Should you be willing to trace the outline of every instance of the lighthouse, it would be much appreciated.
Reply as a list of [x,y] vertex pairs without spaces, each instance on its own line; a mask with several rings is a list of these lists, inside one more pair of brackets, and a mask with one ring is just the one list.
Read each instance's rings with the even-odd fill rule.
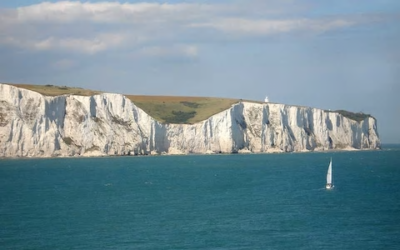
[[266,96],[264,102],[269,102],[269,100],[268,96]]

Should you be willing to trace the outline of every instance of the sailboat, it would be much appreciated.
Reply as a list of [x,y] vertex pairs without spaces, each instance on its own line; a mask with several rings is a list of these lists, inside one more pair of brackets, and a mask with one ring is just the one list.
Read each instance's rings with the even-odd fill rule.
[[331,189],[335,186],[333,186],[332,177],[332,159],[331,157],[330,163],[328,168],[327,177],[326,189]]

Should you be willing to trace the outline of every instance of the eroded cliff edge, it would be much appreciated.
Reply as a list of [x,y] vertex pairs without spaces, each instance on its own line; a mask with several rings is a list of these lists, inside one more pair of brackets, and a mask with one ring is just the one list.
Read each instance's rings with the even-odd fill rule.
[[375,149],[381,147],[375,118],[368,116],[359,122],[345,117],[339,113],[314,108],[291,106],[283,104],[240,102],[204,121],[192,125],[186,124],[163,124],[155,120],[122,95],[116,94],[101,94],[88,97],[72,95],[50,97],[31,91],[0,83],[0,157],[43,157],[66,156],[131,155],[144,154],[229,153],[256,152],[283,152],[340,149]]

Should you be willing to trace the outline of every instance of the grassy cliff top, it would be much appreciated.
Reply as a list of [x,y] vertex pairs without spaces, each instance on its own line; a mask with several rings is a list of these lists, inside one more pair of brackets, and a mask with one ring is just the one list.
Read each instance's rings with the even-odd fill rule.
[[361,112],[357,113],[351,112],[344,110],[336,110],[334,111],[327,111],[329,112],[333,112],[338,113],[345,117],[358,122],[362,121],[369,117],[375,118],[369,114],[366,114]]
[[218,98],[202,97],[164,96],[151,96],[129,95],[125,95],[140,108],[157,120],[166,123],[186,123],[191,124],[205,120],[211,116],[229,108],[240,100],[236,99]]
[[[124,95],[136,105],[158,121],[165,123],[176,123],[193,124],[205,120],[213,115],[230,108],[233,104],[238,103],[240,99],[219,98],[205,97],[164,96],[130,95]],[[103,92],[74,87],[47,85],[13,84],[9,84],[9,85],[34,91],[46,96],[55,96],[69,94],[73,95],[90,96],[103,93]],[[372,117],[371,115],[362,113],[355,113],[343,110],[328,111],[326,109],[325,112],[333,112],[338,113],[349,119],[359,122],[368,117]],[[262,102],[247,100],[242,101],[257,103],[264,103]]]
[[59,86],[49,85],[42,85],[22,84],[8,84],[17,87],[34,91],[46,96],[55,96],[67,94],[76,95],[86,96],[90,96],[102,93],[103,92],[97,91],[89,90],[76,87]]
[[[179,123],[192,124],[206,119],[213,115],[229,108],[235,103],[239,102],[239,99],[218,98],[204,97],[163,96],[128,95],[124,95],[136,105],[158,121],[166,123]],[[9,85],[34,91],[46,96],[55,96],[69,94],[85,96],[90,96],[103,93],[102,92],[73,87],[46,85],[13,84],[12,84]]]

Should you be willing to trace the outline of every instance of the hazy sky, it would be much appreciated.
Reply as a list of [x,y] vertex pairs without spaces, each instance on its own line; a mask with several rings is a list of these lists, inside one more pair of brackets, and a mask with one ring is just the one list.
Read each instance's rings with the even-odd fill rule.
[[355,112],[370,113],[378,119],[378,129],[383,143],[400,143],[400,0],[253,0],[221,1],[123,1],[69,1],[1,0],[0,5],[0,82],[64,85],[129,94],[162,95],[207,96],[264,100],[266,94],[272,102],[310,106],[325,109],[343,109]]

